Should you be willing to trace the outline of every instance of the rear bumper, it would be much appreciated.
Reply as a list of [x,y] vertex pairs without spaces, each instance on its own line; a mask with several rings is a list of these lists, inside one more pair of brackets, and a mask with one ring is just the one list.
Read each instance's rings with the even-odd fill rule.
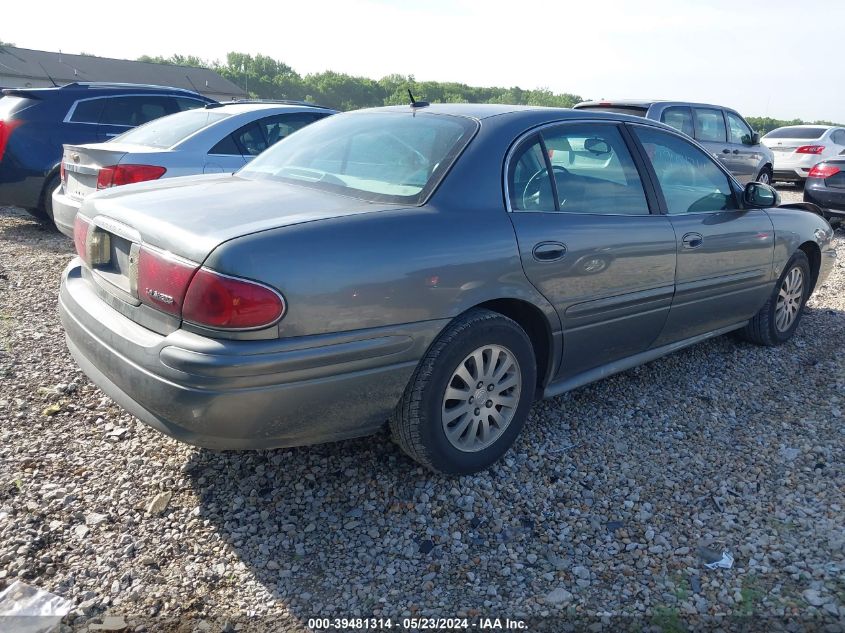
[[73,238],[74,222],[77,213],[82,203],[81,201],[72,198],[62,193],[62,188],[58,187],[52,194],[53,216],[54,222],[59,231],[69,237]]
[[232,341],[206,338],[180,329],[165,337],[140,326],[102,302],[82,274],[80,260],[74,259],[63,274],[59,306],[69,349],[84,372],[113,400],[147,424],[183,442],[218,449],[253,449],[304,445],[370,434],[381,428],[400,397],[418,361],[445,321],[434,321],[327,335],[255,341]]
[[818,182],[818,179],[809,180],[804,192],[804,201],[814,203],[823,208],[826,216],[845,217],[845,189],[836,189],[809,184],[814,181]]

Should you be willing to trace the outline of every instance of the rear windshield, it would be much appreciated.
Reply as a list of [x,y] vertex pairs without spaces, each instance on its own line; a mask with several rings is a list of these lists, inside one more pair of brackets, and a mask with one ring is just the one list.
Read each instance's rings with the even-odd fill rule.
[[5,120],[13,114],[27,106],[27,105],[34,100],[17,96],[6,95],[0,98],[0,120]]
[[238,173],[244,177],[276,179],[373,201],[419,204],[427,197],[471,138],[479,125],[474,120],[463,117],[409,111],[405,112],[373,112],[332,116],[306,127],[271,147]]
[[794,127],[785,127],[774,130],[766,134],[764,138],[784,138],[808,140],[820,138],[827,130],[827,128],[819,127],[811,127],[798,126]]
[[620,114],[624,114],[643,117],[646,115],[647,109],[646,107],[636,106],[612,106],[591,105],[587,106],[578,106],[577,109],[597,111]]
[[169,148],[198,131],[216,122],[229,117],[231,114],[216,112],[212,110],[194,109],[162,117],[128,131],[112,140],[121,142],[160,148]]

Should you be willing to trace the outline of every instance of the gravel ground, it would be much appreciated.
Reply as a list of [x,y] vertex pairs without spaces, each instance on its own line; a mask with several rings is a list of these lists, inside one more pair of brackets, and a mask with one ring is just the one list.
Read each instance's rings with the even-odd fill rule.
[[[845,622],[845,359],[840,346],[845,328],[845,231],[836,232],[840,261],[831,279],[811,299],[797,338],[779,349],[762,349],[724,336],[535,406],[521,438],[504,461],[489,472],[462,478],[435,477],[406,458],[386,436],[306,448],[248,453],[216,453],[182,445],[150,429],[118,408],[85,378],[66,351],[56,306],[59,274],[73,253],[70,241],[14,210],[2,209],[0,221],[0,591],[16,578],[68,598],[75,607],[67,622],[79,624],[94,616],[121,615],[138,631],[188,619],[201,629],[219,630],[227,618],[267,616],[279,630],[306,631],[311,617],[496,616],[518,617],[632,615],[670,629],[686,618],[704,614],[821,615]],[[733,569],[707,570],[702,563],[724,549],[736,557]]]

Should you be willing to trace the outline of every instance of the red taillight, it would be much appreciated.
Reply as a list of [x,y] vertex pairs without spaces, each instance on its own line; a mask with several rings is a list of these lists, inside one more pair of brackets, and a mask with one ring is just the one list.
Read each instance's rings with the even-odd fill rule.
[[799,147],[795,151],[795,153],[806,154],[821,154],[825,150],[825,146],[821,145],[808,145]]
[[182,310],[183,300],[190,281],[196,270],[198,265],[174,257],[160,251],[153,250],[147,247],[141,247],[139,254],[137,287],[139,299],[144,303],[162,311],[179,316]]
[[254,282],[222,275],[202,267],[192,279],[184,300],[182,315],[184,320],[207,327],[221,329],[251,329],[269,326],[279,320],[285,312],[285,304],[283,298],[274,290]]
[[103,189],[111,187],[158,179],[166,172],[166,168],[160,166],[148,165],[127,164],[121,165],[106,166],[99,169],[97,180],[97,189]]
[[60,164],[60,178],[62,185],[66,185],[66,174],[65,163],[63,159]]
[[808,178],[813,178],[826,179],[840,172],[840,168],[834,165],[820,163],[813,167],[808,174]]
[[88,263],[88,255],[86,246],[88,234],[91,228],[91,222],[86,218],[77,213],[74,222],[74,239],[75,249],[78,256]]
[[2,160],[6,149],[7,144],[13,130],[19,126],[24,121],[20,120],[10,120],[8,121],[0,120],[0,160]]

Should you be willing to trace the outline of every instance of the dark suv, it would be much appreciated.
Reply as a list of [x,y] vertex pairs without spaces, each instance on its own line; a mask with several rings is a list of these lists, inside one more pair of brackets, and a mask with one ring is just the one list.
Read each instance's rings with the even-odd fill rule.
[[36,216],[52,217],[51,193],[59,184],[63,144],[80,144],[107,140],[139,125],[161,116],[207,105],[216,101],[187,90],[148,85],[92,83],[73,83],[61,87],[33,89],[4,89],[0,104],[0,205],[21,206]]

